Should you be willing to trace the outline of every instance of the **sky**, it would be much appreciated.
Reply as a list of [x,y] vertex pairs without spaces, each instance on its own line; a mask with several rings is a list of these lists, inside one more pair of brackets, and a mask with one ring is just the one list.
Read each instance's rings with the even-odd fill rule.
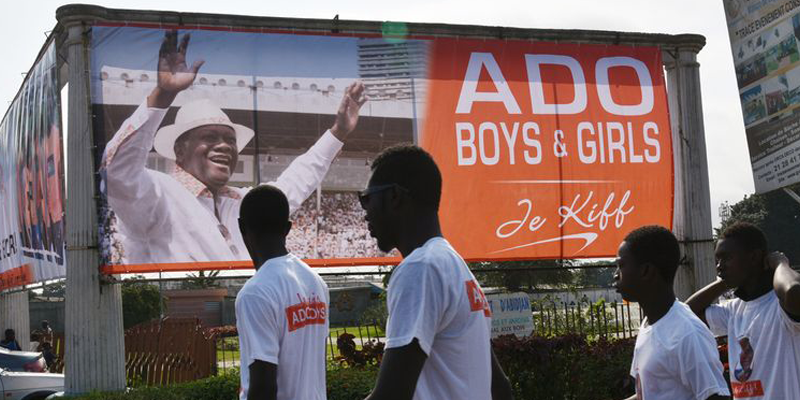
[[[305,18],[332,18],[338,14],[341,19],[441,23],[552,29],[587,29],[676,34],[685,33],[702,34],[708,42],[699,55],[705,132],[707,145],[713,221],[716,227],[719,223],[718,208],[723,201],[735,203],[754,190],[737,87],[723,9],[721,0],[577,0],[565,1],[521,0],[517,1],[417,0],[391,1],[275,1],[161,1],[139,0],[134,6],[139,9]],[[46,34],[56,25],[55,10],[67,1],[4,2],[0,14],[0,27],[3,61],[0,65],[0,102],[4,111],[12,100],[46,38]],[[113,8],[130,8],[134,3],[126,1],[85,2]]]

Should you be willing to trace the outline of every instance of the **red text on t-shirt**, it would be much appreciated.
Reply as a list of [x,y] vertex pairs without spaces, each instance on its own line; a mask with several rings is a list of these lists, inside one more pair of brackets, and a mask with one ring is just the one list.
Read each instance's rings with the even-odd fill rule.
[[466,282],[466,286],[467,296],[469,300],[470,304],[470,308],[473,312],[482,310],[486,317],[491,317],[491,311],[485,296],[482,290],[478,285],[476,281],[471,280]]
[[327,306],[324,302],[310,300],[299,303],[286,308],[286,314],[288,322],[288,331],[291,332],[309,325],[320,324],[325,324],[327,316]]
[[732,386],[735,398],[744,398],[762,396],[764,395],[764,391],[762,386],[761,381],[749,381],[742,383],[732,382]]

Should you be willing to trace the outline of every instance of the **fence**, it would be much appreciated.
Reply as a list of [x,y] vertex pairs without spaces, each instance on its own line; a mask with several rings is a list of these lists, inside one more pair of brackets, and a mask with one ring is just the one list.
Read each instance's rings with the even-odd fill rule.
[[636,336],[644,314],[638,304],[634,306],[625,302],[620,303],[616,302],[607,303],[602,300],[595,303],[580,302],[560,302],[544,300],[531,303],[533,315],[533,334],[543,336],[555,336],[570,333],[576,333],[591,336],[617,338],[624,338]]
[[[235,326],[222,327],[203,330],[198,319],[188,318],[167,318],[138,325],[126,331],[125,341],[126,351],[126,369],[129,385],[163,386],[168,384],[190,381],[217,374],[234,367],[239,367],[239,343]],[[532,302],[533,334],[550,337],[573,333],[595,337],[626,338],[635,337],[643,316],[640,306],[626,303],[600,301],[595,303],[581,302],[559,302],[546,300]],[[344,333],[350,334],[358,351],[368,342],[381,343],[385,341],[384,326],[376,320],[369,324],[353,323],[331,327],[326,346],[327,361],[337,362],[342,354],[336,340]],[[63,334],[54,334],[53,349],[58,357],[52,372],[63,372],[64,342]]]
[[[337,361],[341,354],[337,341],[340,335],[347,333],[354,336],[353,340],[356,350],[361,349],[365,343],[372,342],[384,342],[384,327],[376,321],[371,323],[365,324],[355,322],[331,327],[326,342],[326,353],[328,361]],[[216,340],[215,346],[216,350],[216,372],[219,373],[234,367],[239,367],[239,346],[238,337],[235,328],[231,327],[233,329],[220,329],[225,332],[215,336]]]
[[141,324],[127,330],[125,334],[126,364],[126,372],[129,385],[165,386],[170,384],[192,381],[213,375],[215,371],[215,346],[216,338],[203,330],[199,319],[193,318],[167,318]]

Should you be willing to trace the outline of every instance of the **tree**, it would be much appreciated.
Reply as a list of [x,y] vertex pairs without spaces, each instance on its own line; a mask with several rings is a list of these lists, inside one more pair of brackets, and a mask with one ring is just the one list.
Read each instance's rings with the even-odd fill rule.
[[612,285],[616,266],[614,262],[609,260],[610,261],[601,261],[586,263],[582,263],[581,266],[588,267],[599,267],[597,268],[588,268],[580,269],[575,272],[575,281],[577,286],[582,287],[608,288]]
[[[731,214],[716,231],[717,235],[721,234],[724,229],[736,222],[742,221],[752,223],[761,228],[767,238],[770,251],[783,251],[794,264],[800,263],[800,205],[795,200],[782,190],[778,190],[767,193],[751,195],[731,206]],[[798,192],[800,185],[794,185],[789,188]]]
[[200,270],[197,274],[192,273],[187,276],[187,280],[183,281],[181,285],[182,288],[187,290],[198,289],[205,289],[219,287],[219,284],[217,278],[220,272],[219,270],[211,271],[206,275],[204,271]]
[[[574,276],[570,269],[574,264],[574,260],[533,260],[529,261],[476,262],[470,264],[470,268],[484,270],[497,270],[489,272],[482,272],[476,276],[483,287],[501,287],[511,291],[531,291],[542,288],[561,287],[567,287],[573,283]],[[523,268],[527,270],[518,270]]]
[[66,282],[67,281],[63,280],[58,282],[53,283],[43,286],[42,291],[42,297],[58,297],[62,298],[65,297],[66,289]]
[[143,277],[139,276],[122,281],[123,323],[125,329],[134,326],[143,322],[149,321],[160,316],[163,299],[161,297],[157,287],[143,281]]
[[731,206],[730,215],[728,219],[721,221],[721,226],[715,230],[717,237],[729,226],[737,222],[747,222],[759,226],[763,225],[764,220],[767,216],[765,195],[754,194],[749,196],[745,195],[743,199]]

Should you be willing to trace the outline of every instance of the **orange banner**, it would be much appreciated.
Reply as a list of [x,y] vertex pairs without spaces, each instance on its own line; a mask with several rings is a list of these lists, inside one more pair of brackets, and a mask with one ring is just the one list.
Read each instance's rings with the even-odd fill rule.
[[673,180],[671,131],[659,48],[529,42],[438,39],[433,44],[427,117],[421,144],[432,152],[442,171],[444,183],[441,211],[445,235],[468,260],[603,257],[614,256],[623,236],[640,225],[655,224],[671,227],[673,203]]
[[25,264],[25,265],[0,273],[0,290],[4,290],[24,285],[30,284],[34,282],[34,277],[32,269],[29,264]]
[[[371,162],[386,148],[401,143],[417,142],[433,154],[442,170],[444,185],[440,214],[446,236],[467,260],[612,257],[625,234],[640,225],[655,224],[671,227],[673,204],[672,140],[660,48],[528,41],[417,37],[402,38],[265,31],[225,32],[206,27],[170,32],[159,26],[94,26],[92,30],[92,110],[103,117],[93,119],[99,165],[101,271],[108,274],[253,268],[237,222],[240,201],[250,188],[270,182],[284,190],[292,205],[293,228],[286,247],[314,267],[387,265],[399,262],[395,254],[381,251],[368,231],[357,195],[368,183]],[[191,85],[171,102],[169,113],[147,112],[147,98],[158,90],[159,56],[192,34],[186,60],[205,60]],[[215,161],[198,151],[179,161],[173,149],[179,138],[210,122],[233,128],[236,138]],[[341,144],[327,133],[349,88],[362,86],[366,100],[352,133]],[[207,184],[212,171],[222,188]]]

